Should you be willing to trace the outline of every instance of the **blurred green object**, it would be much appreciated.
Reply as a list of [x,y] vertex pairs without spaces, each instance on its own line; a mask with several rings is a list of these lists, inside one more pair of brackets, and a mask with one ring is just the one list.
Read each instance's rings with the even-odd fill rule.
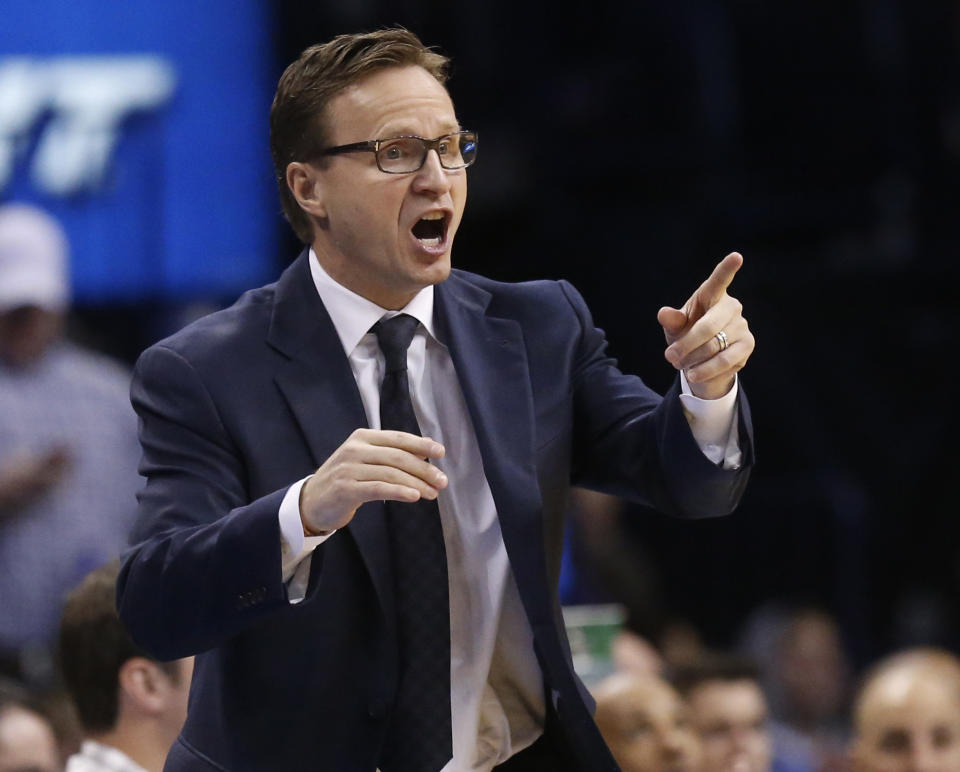
[[602,680],[613,672],[612,645],[617,634],[622,630],[626,616],[624,607],[618,604],[597,604],[566,606],[562,609],[566,630],[570,643],[574,669],[588,688]]

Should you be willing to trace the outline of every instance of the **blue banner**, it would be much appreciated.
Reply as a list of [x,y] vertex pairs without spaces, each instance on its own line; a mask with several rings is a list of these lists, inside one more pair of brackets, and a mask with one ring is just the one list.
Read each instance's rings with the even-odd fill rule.
[[230,295],[267,279],[272,272],[280,206],[274,191],[268,145],[268,114],[277,75],[271,50],[272,24],[267,4],[261,0],[223,0],[202,2],[141,0],[107,3],[96,0],[5,0],[0,28],[0,201],[28,201],[47,209],[63,223],[71,242],[74,297],[81,305]]

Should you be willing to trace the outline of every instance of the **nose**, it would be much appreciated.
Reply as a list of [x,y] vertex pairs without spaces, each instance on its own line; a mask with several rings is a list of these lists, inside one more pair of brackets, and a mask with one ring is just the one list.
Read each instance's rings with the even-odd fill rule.
[[452,174],[461,172],[450,172],[441,166],[439,154],[431,148],[427,153],[423,166],[416,172],[413,182],[414,191],[435,195],[442,195],[448,192],[452,185]]
[[742,727],[733,727],[730,734],[731,746],[737,751],[744,751],[748,749],[754,741],[756,734],[752,728]]
[[936,772],[942,768],[941,763],[941,756],[935,747],[930,743],[922,740],[914,743],[907,768],[908,772]]
[[683,730],[679,728],[671,728],[664,731],[661,735],[661,746],[664,758],[668,760],[674,760],[683,756],[685,749],[685,738]]

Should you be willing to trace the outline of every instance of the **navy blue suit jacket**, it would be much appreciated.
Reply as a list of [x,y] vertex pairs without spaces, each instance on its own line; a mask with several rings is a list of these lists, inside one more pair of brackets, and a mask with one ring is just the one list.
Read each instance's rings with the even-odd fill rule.
[[[398,672],[394,599],[382,501],[363,505],[350,524],[315,550],[306,599],[291,606],[282,580],[278,507],[289,484],[313,472],[366,419],[359,393],[336,331],[315,291],[305,252],[271,285],[246,293],[235,305],[196,322],[144,352],[135,370],[131,397],[141,420],[143,490],[136,544],[125,561],[118,587],[118,609],[137,643],[161,659],[197,654],[188,720],[167,762],[170,770],[374,770],[396,692]],[[736,505],[748,477],[752,448],[747,404],[740,398],[740,435],[747,462],[740,471],[724,471],[705,459],[692,437],[674,388],[664,399],[615,367],[580,295],[566,282],[500,283],[455,270],[434,296],[438,335],[450,350],[475,429],[509,558],[531,627],[549,701],[580,770],[617,769],[591,719],[592,704],[573,672],[556,594],[567,490],[571,484],[600,489],[685,517],[727,513]]]

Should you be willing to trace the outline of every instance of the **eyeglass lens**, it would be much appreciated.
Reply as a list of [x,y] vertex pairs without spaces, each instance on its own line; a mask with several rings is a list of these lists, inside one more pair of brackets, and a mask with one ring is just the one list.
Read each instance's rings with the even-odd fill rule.
[[[428,151],[427,146],[428,142],[417,137],[401,137],[381,142],[377,155],[378,164],[383,171],[394,173],[405,173],[418,170],[423,164]],[[471,132],[462,132],[445,136],[429,144],[437,151],[442,168],[457,169],[470,165],[475,160],[477,147],[476,135]]]

